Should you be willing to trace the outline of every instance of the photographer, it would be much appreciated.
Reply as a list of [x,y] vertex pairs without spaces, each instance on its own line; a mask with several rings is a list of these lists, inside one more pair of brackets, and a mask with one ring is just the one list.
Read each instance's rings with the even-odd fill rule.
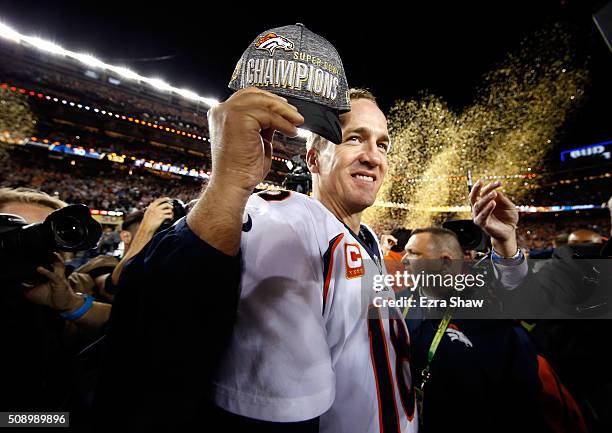
[[[68,279],[62,256],[55,252],[47,268],[39,265],[36,269],[41,281],[28,284],[3,280],[8,272],[3,271],[2,286],[0,293],[0,317],[1,341],[10,353],[5,359],[5,369],[0,401],[0,410],[67,410],[66,404],[70,396],[76,349],[71,343],[76,337],[97,332],[107,320],[110,312],[110,305],[91,301],[87,297],[76,294],[82,289],[80,283],[83,279],[74,274]],[[23,218],[29,224],[43,222],[53,211],[66,207],[65,203],[41,192],[20,188],[15,189],[1,188],[0,193],[0,213],[16,215]],[[37,251],[30,251],[34,256]],[[2,263],[3,268],[9,264]]]
[[[165,221],[174,220],[173,208],[170,197],[163,197],[155,200],[149,204],[143,214],[139,211],[129,215],[126,218],[127,225],[122,225],[122,238],[125,246],[122,259],[116,267],[112,274],[112,281],[113,285],[117,285],[124,265],[141,251],[153,237]],[[132,214],[135,218],[129,219]]]
[[89,268],[96,269],[99,264],[109,272],[103,274],[95,273],[95,282],[99,295],[104,299],[112,302],[118,289],[118,285],[122,269],[128,261],[139,253],[160,229],[176,220],[180,215],[174,216],[172,200],[166,196],[157,199],[150,203],[146,210],[138,210],[127,215],[121,227],[120,237],[124,245],[122,259],[117,263],[113,263],[111,258],[107,256],[99,256],[91,260],[79,269],[89,273]]

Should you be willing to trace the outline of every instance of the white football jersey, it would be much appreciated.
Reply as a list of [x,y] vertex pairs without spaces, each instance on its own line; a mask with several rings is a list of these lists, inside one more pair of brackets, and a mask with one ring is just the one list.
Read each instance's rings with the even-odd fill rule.
[[233,337],[214,383],[214,401],[220,408],[245,417],[275,422],[295,422],[320,417],[320,432],[340,433],[416,432],[418,426],[414,393],[409,367],[409,342],[407,328],[398,311],[372,307],[373,296],[394,298],[393,291],[373,292],[373,276],[385,273],[379,245],[374,234],[366,227],[361,227],[372,239],[376,254],[317,200],[295,192],[279,191],[253,195],[246,206],[241,245],[243,260],[242,290]]

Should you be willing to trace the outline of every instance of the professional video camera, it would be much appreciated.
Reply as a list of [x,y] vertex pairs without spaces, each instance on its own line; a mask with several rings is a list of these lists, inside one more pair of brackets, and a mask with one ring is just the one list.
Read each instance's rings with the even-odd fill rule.
[[86,250],[95,247],[102,233],[100,224],[91,217],[89,209],[84,205],[71,205],[53,212],[41,223],[29,224],[21,217],[10,214],[0,214],[0,282],[25,282],[32,283],[41,281],[40,275],[35,271],[38,266],[48,266],[52,258],[52,253],[61,251],[74,252]]

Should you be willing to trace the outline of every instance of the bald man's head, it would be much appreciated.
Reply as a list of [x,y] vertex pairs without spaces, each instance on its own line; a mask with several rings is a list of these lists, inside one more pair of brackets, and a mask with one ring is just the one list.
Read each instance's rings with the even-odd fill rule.
[[603,243],[603,238],[597,233],[591,230],[584,229],[580,229],[573,232],[569,235],[568,242],[569,245],[582,244],[590,243],[601,244]]

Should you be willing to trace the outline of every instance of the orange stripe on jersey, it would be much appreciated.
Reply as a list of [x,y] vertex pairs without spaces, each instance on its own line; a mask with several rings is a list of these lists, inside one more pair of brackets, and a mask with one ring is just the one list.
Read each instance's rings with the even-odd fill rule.
[[560,381],[558,377],[546,359],[539,355],[537,356],[538,366],[538,373],[542,386],[542,390],[540,398],[546,420],[549,426],[554,432],[563,433],[569,432],[574,433],[587,433],[586,425],[581,412],[578,406],[572,396]]
[[323,313],[325,310],[329,288],[331,281],[331,276],[333,271],[334,255],[335,250],[340,242],[343,238],[345,234],[341,233],[336,236],[330,241],[328,249],[325,253],[323,257],[324,267],[324,276],[323,299]]

